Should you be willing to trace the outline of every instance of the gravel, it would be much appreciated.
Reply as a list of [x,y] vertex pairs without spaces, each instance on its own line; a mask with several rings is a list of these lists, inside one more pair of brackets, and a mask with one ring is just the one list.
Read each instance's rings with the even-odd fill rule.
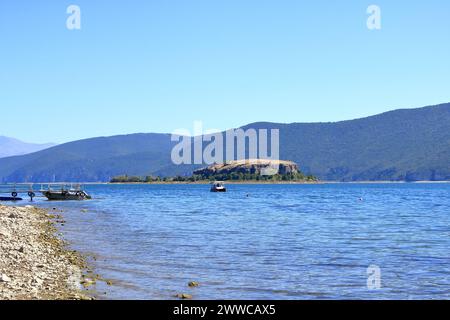
[[82,272],[86,267],[83,258],[76,251],[67,250],[65,242],[55,236],[56,229],[53,225],[54,216],[41,209],[36,208],[32,206],[20,207],[4,206],[0,205],[0,300],[61,299],[91,299],[82,293],[80,285],[82,277]]

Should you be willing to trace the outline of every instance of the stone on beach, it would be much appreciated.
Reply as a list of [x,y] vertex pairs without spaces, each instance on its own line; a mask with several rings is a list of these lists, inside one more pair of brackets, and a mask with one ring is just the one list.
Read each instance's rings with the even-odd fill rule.
[[11,278],[6,275],[7,274],[2,274],[0,278],[0,282],[11,282]]
[[183,293],[178,293],[180,294],[177,294],[174,296],[180,299],[192,299],[192,295]]
[[96,280],[94,279],[85,278],[84,280],[79,283],[82,284],[84,288],[87,288],[91,286],[96,284]]
[[11,213],[8,217],[8,218],[13,219],[17,219],[19,216],[15,213]]

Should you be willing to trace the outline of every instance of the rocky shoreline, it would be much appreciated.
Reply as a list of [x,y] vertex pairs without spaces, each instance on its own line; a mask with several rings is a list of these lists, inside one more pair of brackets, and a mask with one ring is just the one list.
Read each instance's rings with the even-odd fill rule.
[[65,242],[55,235],[56,229],[52,221],[56,216],[48,213],[44,210],[32,206],[18,207],[0,205],[0,300],[51,300],[55,299],[68,300],[91,299],[81,291],[80,284],[83,278],[83,271],[87,267],[81,255],[74,251],[68,250]]

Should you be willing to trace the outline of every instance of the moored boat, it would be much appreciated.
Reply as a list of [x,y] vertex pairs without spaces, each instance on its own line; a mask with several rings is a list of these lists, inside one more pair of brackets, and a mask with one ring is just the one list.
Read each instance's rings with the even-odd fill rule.
[[214,181],[216,182],[212,183],[211,190],[209,191],[214,192],[226,192],[226,187],[225,187],[223,182],[221,181]]
[[82,189],[80,185],[72,186],[68,187],[64,185],[58,185],[56,188],[55,185],[49,185],[47,189],[41,189],[41,193],[49,200],[55,201],[56,200],[87,200],[92,198],[86,191]]

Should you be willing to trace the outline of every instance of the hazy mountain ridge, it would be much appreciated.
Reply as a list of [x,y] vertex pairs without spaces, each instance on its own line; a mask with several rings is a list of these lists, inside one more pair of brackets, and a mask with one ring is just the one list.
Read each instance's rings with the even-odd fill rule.
[[0,136],[0,158],[27,154],[40,151],[51,147],[56,145],[52,143],[40,144],[27,143],[10,137]]
[[[295,161],[305,174],[312,174],[323,180],[354,181],[373,180],[413,181],[418,180],[450,180],[450,103],[417,109],[401,109],[365,118],[331,123],[301,123],[281,124],[266,122],[260,122],[247,125],[242,128],[268,129],[273,128],[280,128],[280,159]],[[18,181],[107,181],[113,176],[124,174],[135,175],[166,175],[188,174],[200,166],[190,165],[177,166],[171,163],[170,154],[175,142],[171,142],[169,134],[132,134],[118,136],[87,139],[68,143],[28,155],[8,158],[0,159],[0,180],[9,182]]]

